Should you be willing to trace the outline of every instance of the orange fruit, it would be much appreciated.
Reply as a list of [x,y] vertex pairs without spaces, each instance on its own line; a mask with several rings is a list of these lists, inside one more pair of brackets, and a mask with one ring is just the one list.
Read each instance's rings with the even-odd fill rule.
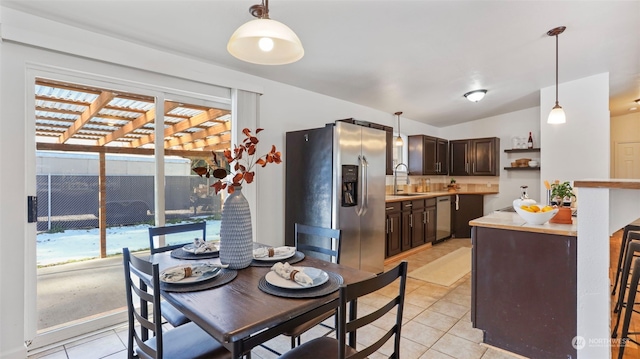
[[534,212],[540,212],[541,210],[539,206],[535,205],[532,205],[528,207]]

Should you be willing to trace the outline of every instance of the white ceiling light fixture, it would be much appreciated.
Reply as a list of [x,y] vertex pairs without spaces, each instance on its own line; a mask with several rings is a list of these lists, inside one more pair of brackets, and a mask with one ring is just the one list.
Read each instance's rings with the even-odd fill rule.
[[563,109],[559,104],[558,99],[558,35],[564,32],[566,28],[565,26],[560,26],[548,31],[547,34],[549,36],[556,36],[556,98],[555,105],[552,109],[548,117],[547,124],[561,124],[566,123],[566,117],[565,113]]
[[484,98],[488,90],[482,89],[478,90],[476,90],[465,93],[464,96],[466,98],[470,101],[473,102],[478,102]]
[[269,18],[268,0],[263,0],[261,4],[251,6],[249,10],[252,15],[257,18],[246,23],[239,27],[232,35],[227,45],[227,49],[230,54],[239,59],[246,62],[263,65],[280,65],[292,63],[301,59],[304,55],[304,49],[297,35],[287,26],[280,22]]
[[398,135],[395,140],[395,146],[400,147],[404,145],[403,139],[402,138],[400,134],[400,115],[404,113],[400,111],[393,114],[397,116],[398,130]]

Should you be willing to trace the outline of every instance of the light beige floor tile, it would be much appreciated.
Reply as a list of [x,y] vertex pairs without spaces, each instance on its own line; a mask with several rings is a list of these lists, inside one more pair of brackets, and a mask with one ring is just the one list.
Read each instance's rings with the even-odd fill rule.
[[66,351],[65,350],[63,346],[58,347],[54,348],[32,355],[28,356],[29,359],[67,359]]
[[420,294],[416,294],[416,290],[408,295],[405,296],[405,303],[411,304],[425,309],[429,307],[440,299],[426,295]]
[[470,308],[471,304],[471,297],[470,295],[455,293],[449,293],[443,297],[442,296],[442,300],[465,306],[465,307]]
[[94,340],[77,345],[69,346],[65,347],[69,359],[92,359],[94,358],[99,359],[126,349],[114,331],[111,331],[111,335],[103,336]]
[[492,348],[488,348],[484,355],[483,354],[482,359],[525,359],[527,358],[516,354],[505,351]]
[[483,342],[483,334],[482,330],[476,329],[473,328],[471,322],[466,321],[462,319],[456,323],[448,332],[448,333],[459,337],[479,344]]
[[406,325],[402,325],[401,332],[402,337],[407,338],[411,340],[427,347],[431,347],[435,343],[445,334],[445,331],[439,330],[414,321],[409,321]]
[[[429,349],[425,346],[403,337],[400,343],[400,358],[405,359],[417,359],[424,353]],[[379,352],[385,354],[387,359],[393,352],[393,337],[388,341],[380,348]]]
[[458,359],[480,359],[487,349],[488,348],[480,346],[476,343],[458,337],[450,334],[446,334],[432,346],[433,349]]
[[446,301],[440,300],[429,307],[429,309],[459,319],[465,315],[469,309],[469,307],[464,306]]
[[103,359],[128,359],[128,355],[126,350],[122,350],[122,351],[112,354],[102,358]]
[[413,319],[415,321],[428,326],[445,332],[452,328],[456,323],[458,319],[438,312],[427,309]]
[[87,336],[64,345],[65,348],[68,349],[74,346],[76,346],[89,342],[95,341],[95,340],[115,334],[115,331],[111,330],[106,330],[108,331],[103,331]]
[[454,359],[454,358],[445,354],[439,352],[433,349],[430,349],[422,355],[419,359]]

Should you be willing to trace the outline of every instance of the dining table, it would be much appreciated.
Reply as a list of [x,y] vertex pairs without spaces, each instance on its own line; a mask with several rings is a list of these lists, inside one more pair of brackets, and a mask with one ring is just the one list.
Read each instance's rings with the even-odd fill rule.
[[[267,283],[265,279],[271,270],[272,262],[254,260],[249,267],[237,270],[222,269],[222,274],[218,280],[222,284],[206,288],[195,286],[193,291],[177,286],[161,286],[161,296],[228,349],[232,354],[232,358],[240,358],[250,353],[251,349],[262,344],[286,331],[338,307],[339,286],[361,281],[376,276],[374,273],[333,263],[297,252],[291,265],[304,268],[319,269],[327,273],[330,280],[318,287],[295,290],[282,290]],[[197,260],[177,258],[168,252],[151,255],[151,261],[159,264],[160,271],[174,266],[197,263],[221,264],[218,257]],[[355,334],[349,337],[349,345],[355,345]],[[264,246],[256,243],[255,248]]]

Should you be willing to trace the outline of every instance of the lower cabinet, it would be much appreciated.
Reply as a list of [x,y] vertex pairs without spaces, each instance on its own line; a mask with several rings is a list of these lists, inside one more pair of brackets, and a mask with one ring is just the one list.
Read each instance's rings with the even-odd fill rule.
[[433,242],[436,237],[436,198],[426,199],[388,203],[386,205],[386,257],[392,256],[427,243]]
[[401,202],[386,203],[386,257],[390,257],[397,254],[401,253],[402,250],[401,245]]
[[484,209],[483,205],[484,197],[483,195],[469,194],[459,194],[454,197],[454,201],[452,203],[453,236],[457,238],[471,238],[471,228],[469,225],[469,221],[484,216]]

